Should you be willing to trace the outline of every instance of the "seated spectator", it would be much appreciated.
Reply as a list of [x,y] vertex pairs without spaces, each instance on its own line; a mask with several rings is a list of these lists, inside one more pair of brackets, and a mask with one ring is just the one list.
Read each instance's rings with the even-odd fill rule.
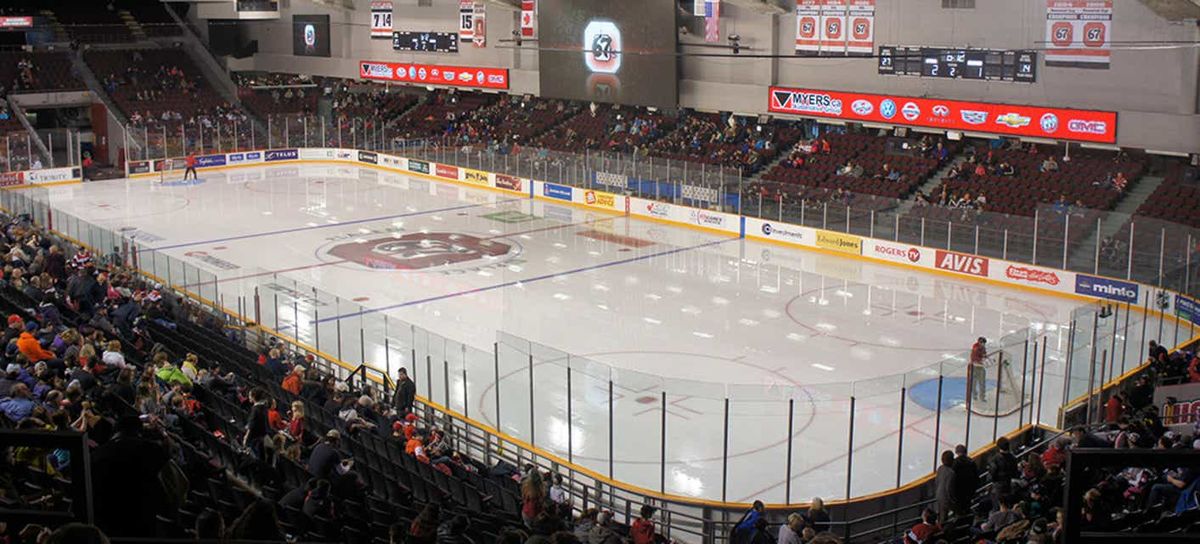
[[[647,505],[642,505],[640,512],[640,516],[633,523],[630,528],[630,534],[633,544],[653,544],[656,540],[656,532],[655,525],[652,519],[656,511],[654,507]],[[561,478],[561,474],[556,476]]]
[[1052,155],[1048,155],[1039,168],[1039,171],[1042,173],[1057,172],[1059,170],[1059,166]]
[[999,502],[999,509],[989,515],[987,519],[979,528],[984,532],[992,532],[999,531],[1011,524],[1023,519],[1022,514],[1014,509],[1014,498],[1010,495],[1001,495]]
[[802,544],[802,534],[806,525],[803,516],[797,513],[792,513],[787,517],[787,521],[780,526],[777,540],[778,544]]
[[[924,544],[928,542],[934,542],[941,532],[941,527],[937,522],[937,515],[931,508],[925,508],[922,512],[921,517],[921,521],[912,527],[904,536],[904,544]],[[779,543],[784,544],[782,536]]]

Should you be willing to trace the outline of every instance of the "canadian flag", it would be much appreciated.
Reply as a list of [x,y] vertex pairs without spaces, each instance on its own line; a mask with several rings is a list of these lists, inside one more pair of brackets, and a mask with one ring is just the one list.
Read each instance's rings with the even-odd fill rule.
[[522,0],[521,27],[521,36],[530,38],[535,37],[536,19],[536,0]]

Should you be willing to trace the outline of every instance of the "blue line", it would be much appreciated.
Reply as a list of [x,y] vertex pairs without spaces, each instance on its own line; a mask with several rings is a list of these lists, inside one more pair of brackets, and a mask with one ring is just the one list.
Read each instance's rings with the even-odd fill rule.
[[521,284],[528,284],[562,276],[595,270],[688,251],[716,245],[739,239],[737,238],[728,238],[685,247],[677,248],[640,256],[583,267],[565,271],[546,274],[526,279],[512,281],[421,299],[340,315],[323,318],[309,323],[321,323],[401,308],[409,306],[418,305],[466,295],[471,295]]
[[223,238],[182,243],[151,248],[147,248],[147,251],[160,251],[185,247],[241,240],[253,238],[328,228],[333,228],[398,218],[461,210],[484,206],[490,206],[508,202],[523,200],[522,198],[498,200],[493,203],[481,203],[426,210],[414,212],[354,220],[322,225],[297,227],[272,231],[234,236]]

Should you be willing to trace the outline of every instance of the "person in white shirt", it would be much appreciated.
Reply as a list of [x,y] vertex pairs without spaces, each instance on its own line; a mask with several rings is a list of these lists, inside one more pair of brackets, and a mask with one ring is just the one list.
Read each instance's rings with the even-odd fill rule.
[[31,166],[31,170],[39,170],[43,168],[43,164],[38,157],[35,156],[32,161]]

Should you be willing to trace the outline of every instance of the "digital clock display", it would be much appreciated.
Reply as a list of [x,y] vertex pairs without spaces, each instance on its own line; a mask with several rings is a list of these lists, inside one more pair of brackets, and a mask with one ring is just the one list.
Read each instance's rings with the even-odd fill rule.
[[393,31],[392,36],[393,49],[399,51],[443,52],[452,53],[458,53],[459,38],[457,33],[447,32],[425,32],[403,31]]
[[902,75],[951,79],[996,80],[1033,83],[1036,78],[1037,53],[1033,51],[1015,50],[995,50],[919,47],[881,46],[878,51],[878,73],[882,75]]

